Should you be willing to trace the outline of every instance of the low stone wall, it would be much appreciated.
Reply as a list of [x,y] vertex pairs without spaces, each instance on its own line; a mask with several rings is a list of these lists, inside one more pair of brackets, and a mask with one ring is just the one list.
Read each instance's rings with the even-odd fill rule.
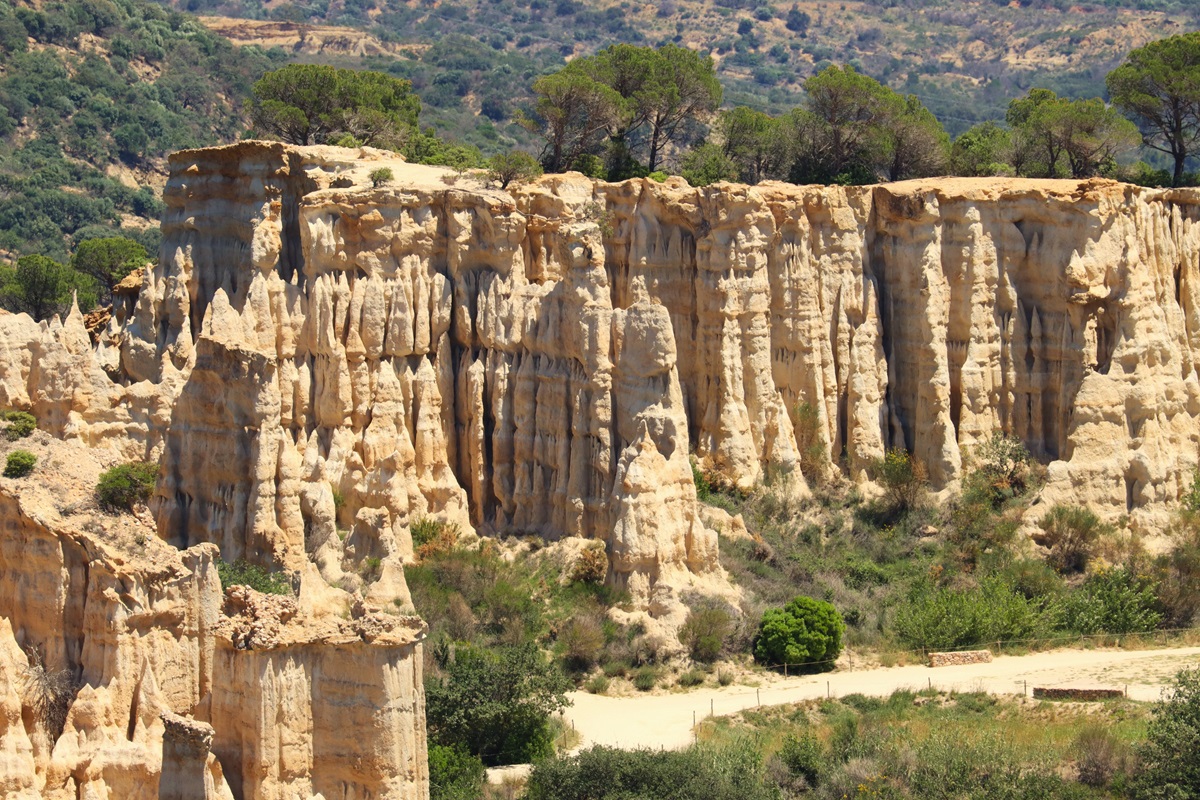
[[1083,688],[1063,688],[1033,687],[1033,697],[1039,699],[1062,700],[1095,701],[1125,697],[1124,691],[1119,689]]
[[928,654],[928,666],[935,667],[950,666],[992,662],[993,657],[990,650],[975,650],[973,651],[949,652],[933,652]]

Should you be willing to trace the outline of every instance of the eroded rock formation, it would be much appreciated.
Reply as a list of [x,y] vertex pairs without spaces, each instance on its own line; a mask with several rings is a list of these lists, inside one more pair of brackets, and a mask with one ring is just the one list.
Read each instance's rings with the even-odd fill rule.
[[419,619],[358,606],[347,617],[302,612],[294,598],[269,596],[238,586],[223,595],[216,568],[217,546],[205,543],[180,551],[159,540],[149,519],[99,514],[85,498],[108,453],[39,433],[21,443],[39,457],[34,478],[0,479],[0,792],[5,798],[126,798],[130,800],[181,799],[385,797],[416,800],[428,796],[420,648],[424,627]]
[[[418,622],[411,618],[402,565],[413,556],[411,524],[428,516],[483,534],[516,532],[604,541],[613,583],[628,588],[636,605],[662,619],[678,613],[681,590],[723,591],[715,533],[698,513],[690,461],[744,489],[779,473],[806,490],[798,442],[816,438],[836,466],[857,482],[888,448],[907,448],[923,461],[936,488],[954,487],[977,446],[998,431],[1019,437],[1049,469],[1040,503],[1075,502],[1154,534],[1190,481],[1200,443],[1200,192],[1151,190],[1102,181],[933,180],[873,187],[717,186],[694,190],[677,179],[606,184],[567,174],[500,192],[444,169],[411,166],[383,152],[249,142],[173,156],[160,262],[120,293],[109,317],[45,322],[0,313],[0,405],[32,410],[61,447],[161,463],[146,561],[116,552],[118,536],[63,510],[42,514],[20,484],[0,481],[0,520],[0,784],[10,796],[65,796],[86,784],[120,797],[154,796],[128,776],[152,774],[161,797],[421,797],[425,789]],[[58,737],[32,718],[20,684],[33,651],[82,685]],[[212,563],[218,552],[228,561],[242,557],[287,575],[297,594],[287,601],[218,588]],[[368,175],[386,165],[396,177],[376,187]]]

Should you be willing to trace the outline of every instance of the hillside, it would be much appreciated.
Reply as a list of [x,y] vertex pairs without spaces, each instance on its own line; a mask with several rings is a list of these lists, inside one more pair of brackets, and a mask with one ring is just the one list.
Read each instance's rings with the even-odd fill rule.
[[279,50],[269,56],[260,47],[237,48],[190,17],[140,0],[89,0],[85,2],[29,4],[0,0],[0,251],[16,254],[36,251],[61,259],[80,240],[118,230],[156,250],[166,155],[175,150],[237,139],[246,126],[241,107],[253,81],[285,55]]
[[[944,0],[775,3],[729,0],[713,3],[679,0],[643,4],[605,0],[443,0],[433,3],[374,0],[346,4],[225,2],[218,0],[187,0],[187,9],[230,16],[297,22],[294,43],[304,34],[328,43],[328,25],[351,26],[370,34],[376,44],[363,48],[357,34],[346,34],[346,48],[299,46],[300,58],[326,60],[353,58],[398,45],[411,45],[401,63],[376,65],[413,79],[427,106],[426,121],[462,139],[481,116],[503,136],[521,138],[521,132],[504,125],[529,98],[529,74],[616,42],[659,44],[671,41],[714,55],[728,105],[744,104],[777,114],[799,103],[802,81],[828,63],[850,63],[898,90],[917,94],[955,135],[981,120],[1002,118],[1008,100],[1037,85],[1074,98],[1102,95],[1104,75],[1132,48],[1159,37],[1194,29],[1200,22],[1200,9],[1182,0],[1117,0],[1083,4]],[[258,41],[259,28],[236,30],[227,21],[207,23],[244,43]],[[455,60],[428,50],[430,44],[457,52]],[[286,45],[273,29],[263,41]],[[473,141],[488,150],[488,139]]]

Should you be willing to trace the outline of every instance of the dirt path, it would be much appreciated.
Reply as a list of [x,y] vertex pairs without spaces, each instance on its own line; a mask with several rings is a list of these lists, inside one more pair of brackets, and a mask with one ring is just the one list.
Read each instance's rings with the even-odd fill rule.
[[930,686],[945,690],[986,691],[997,694],[1016,694],[1035,687],[1061,686],[1126,688],[1131,699],[1157,700],[1163,685],[1182,667],[1200,665],[1200,647],[1144,651],[1104,650],[1061,650],[1025,656],[1001,656],[990,663],[936,668],[910,666],[839,672],[794,678],[764,676],[761,687],[733,686],[674,693],[613,697],[577,692],[570,694],[573,704],[564,714],[582,736],[580,747],[598,744],[628,748],[680,748],[692,741],[693,719],[701,721],[711,713],[720,716],[761,705],[776,705],[808,699],[857,693],[882,697],[902,688],[921,689]]

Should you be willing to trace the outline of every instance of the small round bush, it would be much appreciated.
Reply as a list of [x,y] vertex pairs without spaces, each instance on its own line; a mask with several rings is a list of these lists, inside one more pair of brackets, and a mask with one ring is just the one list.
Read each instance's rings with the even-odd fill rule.
[[13,441],[30,436],[37,427],[37,420],[33,415],[26,412],[15,411],[6,413],[3,417],[8,423],[4,430],[4,434],[9,441]]
[[36,463],[36,456],[29,452],[24,450],[16,450],[8,454],[3,475],[9,478],[20,478],[30,474],[33,470]]
[[381,167],[371,171],[368,177],[373,187],[378,188],[390,182],[394,179],[394,172],[389,168],[385,167]]
[[799,595],[782,609],[770,609],[764,613],[754,645],[755,659],[767,665],[820,665],[830,668],[840,652],[845,625],[840,615],[830,603]]
[[158,469],[156,464],[143,462],[130,462],[112,468],[102,473],[96,488],[97,499],[101,506],[112,511],[131,510],[135,504],[148,502],[155,485]]
[[657,670],[651,667],[642,667],[634,674],[633,681],[634,686],[640,691],[650,691],[656,685],[658,678]]

